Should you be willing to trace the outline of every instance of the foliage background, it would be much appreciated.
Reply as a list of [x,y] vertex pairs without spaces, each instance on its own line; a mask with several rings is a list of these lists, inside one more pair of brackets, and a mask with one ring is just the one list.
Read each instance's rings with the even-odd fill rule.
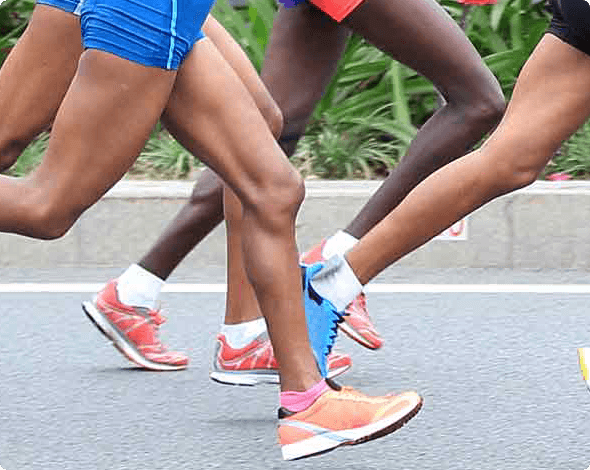
[[[385,176],[404,153],[417,130],[438,107],[436,91],[429,82],[408,68],[396,62],[358,37],[352,37],[338,66],[336,74],[315,110],[305,135],[293,160],[304,174],[327,178],[371,178]],[[536,3],[530,0],[500,0],[495,5],[467,6],[452,0],[440,0],[441,4],[463,28],[499,81],[508,100],[519,71],[546,29],[551,16],[544,10],[544,2]],[[244,8],[233,8],[224,0],[218,0],[212,12],[244,49],[257,69],[261,68],[276,8],[275,0],[253,0]],[[161,128],[157,128],[130,174],[134,177],[157,178],[188,178],[199,163]],[[586,125],[566,143],[551,163],[548,171],[565,171],[580,178],[590,174],[590,159],[588,150],[590,126]],[[0,9],[0,62],[22,33],[34,6],[34,0],[6,0]],[[34,167],[46,143],[46,135],[33,143],[10,173],[20,175]]]

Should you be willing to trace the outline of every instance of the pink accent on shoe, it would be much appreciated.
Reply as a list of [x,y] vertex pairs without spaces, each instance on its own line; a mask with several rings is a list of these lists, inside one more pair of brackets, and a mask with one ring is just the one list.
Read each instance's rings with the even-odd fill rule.
[[321,380],[311,388],[303,392],[290,391],[282,392],[280,394],[280,405],[288,410],[292,412],[301,412],[308,408],[325,392],[329,389],[329,388],[325,380]]

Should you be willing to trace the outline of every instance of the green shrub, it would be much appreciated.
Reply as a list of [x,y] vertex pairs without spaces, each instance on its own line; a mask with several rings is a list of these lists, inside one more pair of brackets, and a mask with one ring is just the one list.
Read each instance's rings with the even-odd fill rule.
[[[329,178],[373,177],[385,175],[406,151],[417,130],[437,108],[437,95],[432,85],[425,79],[354,35],[349,41],[334,77],[316,108],[294,160],[303,172]],[[496,5],[466,6],[452,0],[440,0],[443,6],[457,22],[463,25],[467,35],[482,55],[485,62],[497,76],[508,99],[518,73],[547,27],[550,17],[541,4],[534,4],[529,0],[500,0]],[[212,12],[244,49],[257,69],[261,69],[276,9],[275,0],[254,0],[248,7],[237,9],[230,7],[226,0],[218,0]],[[165,133],[155,132],[131,173],[148,177],[188,177],[197,163],[191,155]],[[0,55],[13,45],[24,28],[34,5],[33,0],[6,0],[0,9]],[[549,170],[568,172],[578,176],[590,173],[585,156],[590,143],[590,128],[585,127],[566,143],[554,159]],[[10,174],[23,174],[33,167],[48,138],[44,136],[27,150]]]
[[590,122],[586,122],[572,137],[565,142],[560,150],[553,158],[546,168],[546,174],[560,172],[565,172],[577,178],[588,178],[590,175]]
[[5,0],[0,7],[0,65],[4,61],[9,51],[14,45],[24,30],[32,12],[35,4],[34,0]]

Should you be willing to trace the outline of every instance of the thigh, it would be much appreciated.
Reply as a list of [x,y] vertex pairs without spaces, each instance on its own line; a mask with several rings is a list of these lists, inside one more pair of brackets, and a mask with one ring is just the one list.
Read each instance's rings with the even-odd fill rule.
[[304,3],[294,8],[280,7],[275,19],[261,74],[262,80],[279,106],[285,117],[286,126],[293,119],[308,119],[336,70],[338,61],[345,47],[349,31],[317,9]]
[[40,189],[50,200],[46,202],[52,206],[63,205],[66,211],[78,214],[98,200],[104,193],[124,175],[136,158],[159,117],[168,98],[174,81],[175,72],[136,64],[102,51],[88,50],[83,53],[77,73],[58,111],[43,161],[30,177],[33,186]]
[[233,38],[217,20],[213,16],[209,15],[203,26],[203,33],[212,41],[216,48],[242,81],[254,99],[259,110],[260,109],[264,116],[272,116],[279,112],[269,92],[264,85],[257,72],[245,53]]
[[291,166],[280,150],[254,100],[238,76],[208,38],[198,42],[178,72],[178,76],[164,115],[169,130],[194,154],[198,154],[236,193],[241,198],[246,197],[262,185],[270,178],[287,174]]
[[484,85],[490,89],[497,84],[494,76],[484,65],[476,50],[456,23],[435,0],[364,0],[342,23],[399,61],[410,67],[433,82],[449,102],[449,95],[459,97],[468,102],[473,94],[480,93]]
[[484,155],[493,155],[495,159],[514,161],[525,168],[543,167],[561,143],[578,129],[590,115],[590,56],[550,34],[546,34],[541,41],[521,71],[505,116],[496,130],[482,148]]
[[24,33],[0,69],[0,133],[8,138],[18,140],[27,140],[32,138],[47,126],[52,121],[74,75],[82,50],[79,18],[73,14],[51,6],[39,5],[35,8],[29,24]]

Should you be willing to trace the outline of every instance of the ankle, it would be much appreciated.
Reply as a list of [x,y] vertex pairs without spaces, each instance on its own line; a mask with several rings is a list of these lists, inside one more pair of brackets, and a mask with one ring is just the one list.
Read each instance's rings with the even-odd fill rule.
[[266,324],[263,318],[259,318],[255,320],[234,324],[224,324],[221,326],[220,333],[224,335],[229,346],[235,349],[239,349],[244,347],[252,342],[256,338],[266,331]]

